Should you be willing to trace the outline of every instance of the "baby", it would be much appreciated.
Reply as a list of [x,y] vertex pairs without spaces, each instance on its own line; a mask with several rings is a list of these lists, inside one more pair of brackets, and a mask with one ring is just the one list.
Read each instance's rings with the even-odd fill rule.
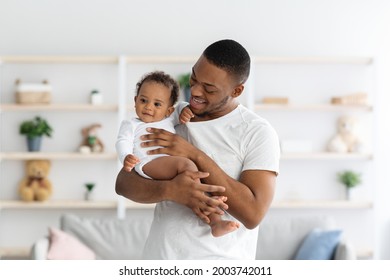
[[[188,106],[183,108],[179,116],[179,112],[174,113],[175,110],[174,105],[178,100],[179,87],[176,81],[171,77],[163,72],[157,71],[146,75],[136,84],[135,110],[137,117],[129,120],[122,121],[119,131],[116,144],[116,148],[120,162],[124,164],[124,169],[129,172],[134,168],[137,173],[146,178],[160,180],[168,180],[187,170],[196,172],[198,169],[194,162],[187,158],[178,156],[169,156],[165,154],[150,155],[146,154],[148,150],[156,149],[156,147],[145,148],[141,146],[140,136],[147,134],[146,128],[150,127],[163,129],[175,133],[174,126],[180,123],[186,123],[194,116]],[[222,220],[220,215],[216,214],[209,214],[210,224],[212,234],[216,237],[221,236],[237,229],[240,225],[235,222]],[[214,199],[225,199],[222,197],[217,197]]]

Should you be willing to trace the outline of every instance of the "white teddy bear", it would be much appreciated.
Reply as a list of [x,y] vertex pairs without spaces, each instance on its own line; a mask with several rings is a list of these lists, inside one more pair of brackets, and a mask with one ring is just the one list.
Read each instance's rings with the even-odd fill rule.
[[343,116],[338,119],[337,126],[337,133],[329,142],[327,147],[327,151],[331,152],[342,153],[354,153],[362,151],[362,143],[356,134],[356,129],[357,119],[353,117],[349,116]]

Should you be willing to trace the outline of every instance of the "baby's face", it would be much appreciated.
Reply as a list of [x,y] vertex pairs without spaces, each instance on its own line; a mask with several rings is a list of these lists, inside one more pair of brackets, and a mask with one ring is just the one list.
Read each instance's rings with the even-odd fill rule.
[[135,97],[135,107],[136,113],[140,120],[147,123],[160,121],[169,116],[172,112],[172,108],[170,100],[170,90],[165,86],[161,84],[154,82],[145,82],[140,88],[138,96]]

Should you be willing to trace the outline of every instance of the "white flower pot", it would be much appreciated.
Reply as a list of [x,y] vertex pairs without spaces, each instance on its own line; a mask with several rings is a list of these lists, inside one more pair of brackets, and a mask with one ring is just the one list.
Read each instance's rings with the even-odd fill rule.
[[103,98],[102,94],[98,93],[93,93],[95,94],[91,94],[91,104],[96,105],[102,104],[103,102]]

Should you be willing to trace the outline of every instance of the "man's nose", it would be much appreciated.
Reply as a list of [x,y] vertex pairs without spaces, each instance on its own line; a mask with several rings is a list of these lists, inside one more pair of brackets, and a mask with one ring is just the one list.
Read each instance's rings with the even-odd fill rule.
[[195,96],[197,97],[202,96],[203,93],[202,92],[201,86],[199,84],[195,84],[191,86],[190,90],[191,96]]

